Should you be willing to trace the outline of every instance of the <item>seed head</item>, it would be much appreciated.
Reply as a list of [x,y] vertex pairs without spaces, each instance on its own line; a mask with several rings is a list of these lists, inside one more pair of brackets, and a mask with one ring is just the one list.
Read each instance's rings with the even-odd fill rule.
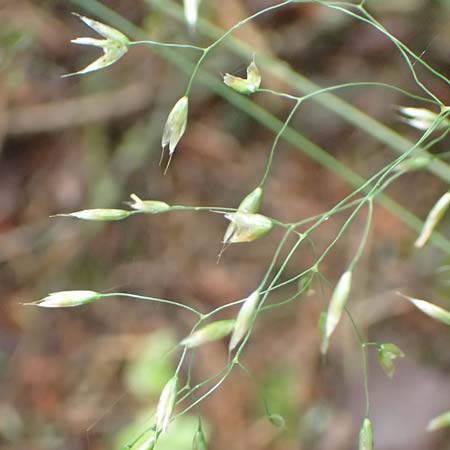
[[72,217],[85,220],[96,221],[116,221],[124,219],[133,214],[133,212],[119,209],[88,209],[66,214],[57,214],[56,217]]
[[186,20],[188,25],[191,30],[194,30],[197,22],[198,16],[198,11],[201,1],[202,0],[184,0],[184,11]]
[[432,318],[445,324],[450,326],[450,312],[436,305],[431,303],[424,300],[414,298],[398,293],[402,297],[408,300],[415,306],[425,314]]
[[167,429],[171,420],[175,405],[177,390],[178,377],[175,374],[166,384],[163,389],[158,403],[156,415],[156,421],[155,430],[157,434],[164,433]]
[[[246,196],[241,202],[238,207],[237,211],[245,213],[255,213],[259,210],[261,203],[263,195],[263,190],[261,187],[257,187]],[[230,236],[234,234],[236,230],[236,225],[232,221],[228,226],[224,236]]]
[[405,356],[401,349],[395,345],[390,343],[385,343],[378,346],[378,360],[381,367],[384,372],[388,377],[392,378],[394,374],[395,370],[394,361],[397,357],[403,357]]
[[352,271],[346,271],[340,278],[334,290],[329,305],[325,325],[325,331],[322,343],[321,350],[323,354],[327,351],[330,338],[340,320],[341,316],[350,293],[352,280]]
[[83,69],[74,73],[63,75],[63,77],[85,74],[91,72],[110,66],[118,60],[128,51],[129,39],[121,32],[109,26],[81,15],[75,14],[77,16],[88,26],[105,38],[106,39],[82,38],[78,38],[71,40],[72,43],[80,45],[91,45],[102,49],[105,54]]
[[362,425],[360,429],[359,438],[359,450],[373,450],[373,432],[372,425],[371,421],[367,418],[365,418]]
[[449,427],[450,425],[450,411],[448,411],[432,419],[429,423],[427,427],[427,431],[434,431],[443,428]]
[[233,226],[227,228],[223,240],[224,244],[234,243],[249,242],[253,241],[262,237],[269,233],[273,227],[273,222],[268,218],[260,214],[256,214],[240,212],[239,211],[234,213],[225,214],[225,218],[229,220]]
[[268,417],[269,420],[275,427],[280,428],[284,428],[286,424],[285,419],[279,414],[270,414]]
[[200,419],[199,420],[198,427],[194,435],[192,446],[192,450],[207,450],[207,445],[205,436],[202,427]]
[[[413,127],[420,130],[426,130],[430,128],[435,120],[438,118],[438,114],[424,108],[400,107],[399,112],[404,116],[400,116],[400,119],[404,122]],[[445,128],[450,126],[448,119],[446,119],[440,124],[438,128]]]
[[246,196],[241,202],[238,208],[238,212],[251,213],[255,213],[259,210],[261,203],[263,195],[263,190],[261,187],[257,187]]
[[231,338],[229,345],[229,352],[233,351],[239,343],[244,337],[247,333],[249,329],[251,324],[259,302],[260,295],[259,290],[255,290],[250,296],[246,298],[242,305],[238,314]]
[[424,247],[431,235],[434,230],[444,216],[447,210],[450,205],[450,192],[446,192],[435,204],[430,211],[426,219],[420,234],[415,243],[415,247],[420,248]]
[[51,293],[42,299],[32,303],[27,303],[24,305],[32,305],[51,308],[58,307],[71,307],[83,305],[92,302],[101,298],[101,294],[94,291],[86,290],[71,290],[69,291],[62,291]]
[[220,321],[213,322],[196,331],[181,341],[180,345],[185,346],[189,348],[197,347],[205,344],[211,342],[219,340],[230,334],[233,330],[235,324],[235,320],[222,320]]
[[236,91],[243,94],[251,94],[255,92],[259,89],[261,82],[261,76],[258,67],[257,68],[254,58],[253,60],[247,69],[247,77],[246,79],[235,76],[227,73],[224,77],[224,83],[231,88]]
[[142,200],[135,194],[131,194],[130,196],[133,202],[129,204],[132,209],[151,214],[156,214],[164,212],[169,210],[170,206],[166,203],[161,201],[147,200]]
[[162,140],[162,146],[163,152],[167,145],[169,148],[169,161],[166,167],[168,167],[173,154],[178,143],[186,130],[188,114],[188,96],[183,96],[176,103],[169,114],[164,128]]

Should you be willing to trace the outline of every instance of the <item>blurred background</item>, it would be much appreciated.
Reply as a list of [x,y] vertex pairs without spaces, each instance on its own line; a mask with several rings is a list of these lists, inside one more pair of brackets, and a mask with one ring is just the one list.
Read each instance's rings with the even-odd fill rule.
[[[70,38],[95,35],[72,15],[73,11],[107,22],[129,34],[159,41],[207,45],[222,30],[274,2],[267,0],[203,0],[197,32],[191,34],[183,19],[181,4],[170,1],[2,0],[0,4],[0,445],[1,449],[117,450],[149,421],[163,385],[174,372],[178,354],[172,347],[189,332],[195,318],[179,309],[126,299],[108,299],[82,308],[45,310],[20,305],[59,290],[90,289],[105,292],[129,292],[175,300],[205,311],[246,296],[258,285],[282,234],[278,231],[254,243],[231,246],[216,264],[226,223],[219,214],[182,212],[132,218],[104,225],[48,216],[99,206],[122,208],[130,193],[175,204],[235,207],[259,182],[279,119],[284,120],[291,106],[287,101],[261,94],[244,99],[220,85],[225,71],[242,77],[254,50],[266,88],[299,94],[309,80],[321,86],[357,81],[380,81],[421,93],[392,43],[367,25],[317,5],[296,4],[259,18],[233,35],[235,39],[213,51],[204,68],[210,76],[197,78],[191,96],[188,128],[165,177],[159,165],[161,132],[171,107],[184,92],[195,55],[191,50],[163,51],[148,47],[136,47],[110,68],[81,77],[61,78],[63,74],[79,70],[99,56],[95,48],[70,45]],[[349,306],[361,330],[371,341],[394,342],[405,352],[392,381],[378,368],[375,352],[369,352],[371,411],[377,450],[450,450],[449,432],[425,433],[428,420],[450,408],[450,329],[423,316],[394,294],[396,290],[448,306],[449,220],[441,224],[442,239],[420,251],[414,251],[411,213],[423,219],[438,197],[448,189],[449,173],[446,162],[438,175],[426,171],[408,174],[389,188],[388,195],[405,208],[376,206],[371,234],[356,274]],[[158,450],[189,450],[199,413],[203,416],[210,449],[345,450],[356,447],[358,430],[365,410],[360,351],[347,319],[342,322],[334,337],[327,360],[320,360],[317,319],[330,291],[314,284],[307,296],[261,316],[242,360],[253,374],[256,384],[239,369],[193,412],[176,420]],[[425,106],[391,90],[364,87],[337,92],[339,97],[377,121],[372,123],[361,113],[353,124],[344,104],[334,101],[304,103],[294,118],[288,141],[281,140],[265,194],[262,212],[283,221],[296,221],[327,210],[352,191],[351,183],[376,172],[421,135],[397,119],[395,105]],[[450,3],[446,0],[368,0],[367,7],[384,25],[442,73],[449,76]],[[322,265],[322,272],[334,283],[354,253],[366,219],[362,212]],[[218,372],[227,362],[227,342],[218,342],[200,349],[192,372],[195,384]],[[324,224],[313,236],[317,251],[323,250],[342,225],[345,214]],[[315,261],[310,246],[303,247],[281,278],[294,276]],[[420,77],[442,101],[450,103],[449,88],[417,66]],[[283,415],[287,427],[278,430],[266,418],[261,394],[266,398],[270,412]],[[286,288],[270,298],[271,303],[282,300],[293,292]],[[448,151],[448,139],[431,149],[435,154]],[[222,315],[224,319],[237,313],[231,308]],[[293,78],[288,67],[302,75]]]

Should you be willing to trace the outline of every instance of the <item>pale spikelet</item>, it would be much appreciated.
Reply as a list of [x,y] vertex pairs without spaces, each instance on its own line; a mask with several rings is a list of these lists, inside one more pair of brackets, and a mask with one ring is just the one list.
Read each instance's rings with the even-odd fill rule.
[[[423,131],[429,129],[437,118],[438,118],[438,114],[424,108],[403,107],[399,107],[399,111],[404,117],[400,116],[400,119],[412,127]],[[444,128],[450,126],[449,120],[444,120],[439,126],[438,128]]]
[[180,345],[185,346],[189,348],[197,347],[207,343],[219,340],[230,334],[233,330],[235,324],[235,320],[223,320],[219,321],[213,322],[194,332],[181,341]]
[[68,291],[60,291],[48,294],[47,296],[35,302],[29,303],[25,303],[25,305],[33,305],[41,307],[53,308],[62,307],[73,307],[83,305],[92,302],[101,298],[101,294],[94,291],[86,290],[70,290]]
[[434,431],[439,429],[446,428],[450,426],[450,411],[447,411],[434,418],[429,422],[427,427],[427,431]]
[[167,382],[163,389],[158,403],[156,415],[156,421],[155,430],[157,434],[164,433],[167,429],[171,420],[175,405],[177,390],[178,377],[174,376]]
[[260,295],[259,290],[255,290],[250,296],[246,298],[242,305],[238,314],[229,345],[229,352],[233,351],[247,333],[249,329],[251,324],[259,302]]
[[246,79],[229,74],[225,74],[223,81],[227,86],[240,93],[245,94],[251,94],[255,92],[259,89],[261,82],[261,76],[258,67],[256,66],[255,59],[253,59],[252,63],[248,66],[247,71],[247,77]]
[[436,305],[421,299],[413,298],[400,293],[397,294],[408,300],[415,306],[425,314],[432,318],[445,324],[450,326],[450,312]]
[[258,212],[260,207],[263,195],[263,190],[261,187],[257,187],[252,191],[243,199],[239,205],[238,210],[239,212],[250,213],[254,213]]
[[228,227],[225,233],[223,240],[223,244],[248,242],[253,241],[262,237],[269,233],[273,227],[273,222],[268,218],[260,214],[254,214],[239,212],[233,213],[225,214],[225,218],[229,220],[233,225],[233,227]]
[[285,419],[279,414],[271,414],[267,416],[269,421],[276,427],[281,429],[284,428],[285,428],[286,424]]
[[84,220],[97,221],[116,221],[124,219],[133,214],[133,212],[119,209],[88,209],[65,214],[58,214],[53,217],[72,217]]
[[[261,187],[257,187],[246,196],[241,202],[238,207],[237,212],[250,213],[255,213],[259,210],[262,200],[263,194],[263,190]],[[230,236],[232,236],[236,230],[236,226],[234,222],[231,221],[226,230],[224,240]]]
[[384,372],[388,377],[392,378],[394,374],[395,370],[394,361],[396,358],[405,356],[401,349],[397,346],[391,343],[386,343],[378,345],[378,360],[381,367]]
[[359,445],[358,449],[361,450],[373,450],[373,432],[372,425],[371,421],[367,418],[365,418],[359,432]]
[[184,133],[186,129],[188,116],[188,97],[183,95],[176,103],[169,114],[164,128],[162,140],[162,147],[163,151],[169,145],[169,160],[166,168],[166,172],[176,147]]
[[81,20],[88,26],[106,39],[116,42],[121,42],[119,43],[125,44],[129,43],[129,39],[123,33],[112,27],[102,23],[76,13],[71,13],[76,16]]
[[340,320],[342,314],[344,310],[351,289],[352,279],[352,271],[346,271],[340,278],[334,290],[329,304],[325,324],[324,336],[322,341],[321,350],[323,354],[327,352],[329,341],[331,336]]
[[140,199],[137,195],[133,193],[130,196],[133,202],[128,203],[132,209],[151,214],[156,214],[164,212],[169,210],[170,206],[166,203],[161,201],[151,200],[144,200]]
[[199,420],[198,427],[194,435],[192,446],[192,450],[207,450],[207,445],[205,436],[202,427],[200,419]]
[[188,25],[191,30],[194,30],[196,26],[198,18],[198,12],[201,1],[202,0],[184,0],[184,10],[186,21]]
[[109,26],[81,15],[75,14],[77,16],[87,25],[105,38],[106,39],[82,38],[78,38],[71,40],[72,43],[80,45],[89,45],[98,47],[102,49],[104,53],[102,56],[81,70],[74,73],[63,75],[65,77],[84,74],[108,67],[118,60],[128,51],[129,39],[121,32]]
[[450,192],[446,192],[435,204],[430,211],[426,219],[420,234],[416,241],[414,245],[418,248],[422,248],[426,244],[430,237],[432,233],[444,216],[450,204]]

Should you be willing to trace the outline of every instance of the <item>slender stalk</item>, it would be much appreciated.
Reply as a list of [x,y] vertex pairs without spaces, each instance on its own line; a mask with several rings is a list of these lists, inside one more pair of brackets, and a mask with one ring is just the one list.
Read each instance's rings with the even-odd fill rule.
[[226,369],[225,373],[216,384],[209,389],[197,399],[194,401],[180,412],[175,418],[183,415],[190,411],[191,409],[195,407],[202,401],[207,397],[213,393],[217,388],[221,386],[223,382],[227,379],[228,376],[232,371],[234,367],[235,363],[231,363],[227,369]]
[[302,101],[302,100],[298,98],[294,106],[276,136],[274,140],[270,151],[269,156],[264,174],[259,184],[259,187],[264,188],[268,178],[273,161],[276,149],[279,141],[284,132],[288,126],[295,113],[298,109]]
[[365,418],[369,418],[370,405],[370,401],[368,379],[368,366],[367,353],[366,348],[369,343],[365,343],[363,338],[348,308],[345,308],[345,312],[349,318],[356,337],[360,346],[362,356],[363,368],[364,389],[365,401],[366,406],[365,409]]
[[186,400],[187,398],[192,397],[192,394],[196,392],[199,389],[210,383],[224,374],[228,369],[228,367],[225,367],[217,373],[203,381],[199,383],[190,389],[188,393],[178,399],[176,405],[180,404]]
[[[261,312],[266,311],[280,307],[290,303],[295,300],[306,291],[308,290],[313,279],[315,275],[315,273],[313,272],[310,279],[307,284],[300,289],[298,290],[292,295],[286,299],[279,302],[270,304],[271,305],[266,305],[261,308]],[[273,290],[272,288],[271,291]]]
[[[391,34],[380,24],[374,20],[364,8],[359,8],[363,15],[355,13],[339,5],[333,5],[327,2],[320,0],[314,0],[315,2],[327,7],[337,10],[355,18],[363,22],[365,22],[373,26],[388,38],[397,47],[410,70],[417,85],[426,93],[440,105],[443,106],[443,103],[422,83],[418,77],[413,65],[410,60],[408,55],[413,56],[414,59],[422,64],[424,63],[420,58],[408,49],[408,51],[405,50],[407,47]],[[445,81],[447,79],[443,77]]]
[[427,69],[427,70],[447,84],[450,85],[450,79],[445,76],[434,68],[420,57],[421,56],[416,55],[413,51],[397,38],[393,35],[383,26],[360,4],[360,9],[369,20],[375,28],[376,28],[384,34],[395,43],[404,50],[404,52],[411,56],[414,60],[418,62]]
[[258,393],[262,401],[266,415],[268,416],[270,415],[270,411],[267,400],[259,386],[257,381],[249,369],[240,362],[236,363],[244,372],[250,380],[254,386]]
[[186,44],[164,43],[156,41],[150,40],[141,40],[139,41],[132,41],[127,45],[131,46],[142,45],[146,45],[160,47],[174,48],[183,49],[189,49],[204,52],[205,49],[203,47],[199,47],[194,45]]
[[101,294],[101,298],[116,297],[124,297],[141,300],[149,301],[158,303],[167,304],[181,308],[189,311],[195,314],[200,317],[203,317],[203,314],[195,309],[187,305],[177,302],[159,298],[154,297],[150,297],[142,295],[133,294],[129,293],[116,292],[114,293],[109,293]]
[[343,89],[355,87],[381,87],[399,92],[410,98],[433,104],[436,104],[436,102],[428,98],[414,94],[396,86],[380,82],[350,82],[319,89],[302,96],[296,96],[289,94],[268,89],[261,88],[256,91],[259,93],[267,93],[276,96],[296,101],[301,100],[307,100],[319,95]]

